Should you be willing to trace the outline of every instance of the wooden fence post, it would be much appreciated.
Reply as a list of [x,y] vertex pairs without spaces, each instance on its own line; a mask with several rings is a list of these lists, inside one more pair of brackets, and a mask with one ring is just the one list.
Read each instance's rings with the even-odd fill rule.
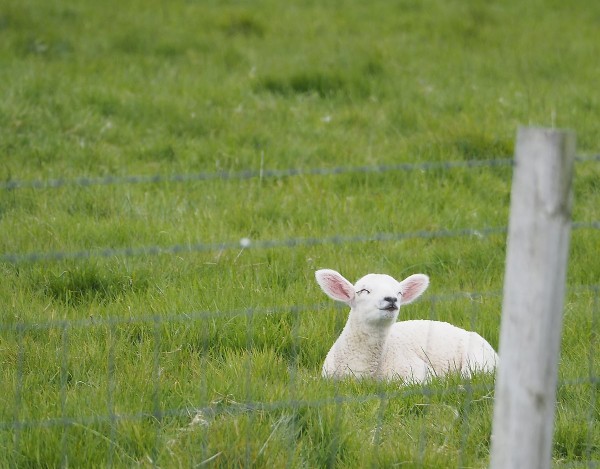
[[558,366],[571,220],[573,166],[575,155],[575,136],[573,132],[534,128],[520,128],[517,137],[511,199],[499,350],[500,358],[496,381],[490,468],[495,469],[550,469]]

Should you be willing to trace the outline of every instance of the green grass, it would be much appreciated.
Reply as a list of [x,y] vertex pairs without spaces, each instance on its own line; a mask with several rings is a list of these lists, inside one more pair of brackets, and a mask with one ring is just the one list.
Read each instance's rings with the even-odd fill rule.
[[[353,280],[368,272],[384,272],[400,277],[419,271],[429,274],[433,283],[423,299],[401,311],[405,318],[436,318],[479,331],[497,348],[506,239],[500,234],[235,249],[101,256],[101,250],[234,243],[243,238],[280,241],[293,238],[372,237],[378,234],[505,227],[508,219],[511,167],[485,167],[178,182],[0,189],[0,254],[87,251],[91,257],[37,262],[0,261],[0,467],[129,467],[133,466],[282,467],[487,467],[493,403],[493,378],[479,375],[467,383],[455,375],[423,387],[369,382],[331,383],[320,378],[321,363],[344,323],[347,312],[326,299],[314,281],[314,269],[332,267]],[[579,155],[599,153],[597,71],[599,6],[592,2],[540,0],[494,4],[481,0],[249,2],[235,1],[78,1],[4,0],[0,7],[0,182],[134,175],[144,176],[292,168],[304,169],[505,158],[511,156],[518,125],[573,128],[577,133]],[[600,412],[598,402],[599,262],[600,231],[582,227],[572,232],[553,455],[556,467],[595,467],[600,459]],[[574,220],[584,222],[600,220],[600,164],[586,160],[576,164]]]

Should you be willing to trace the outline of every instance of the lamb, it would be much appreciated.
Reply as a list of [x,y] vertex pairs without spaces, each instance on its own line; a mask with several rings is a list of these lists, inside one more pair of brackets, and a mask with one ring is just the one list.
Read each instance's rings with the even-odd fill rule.
[[498,356],[490,344],[477,333],[464,330],[445,322],[426,320],[412,320],[397,322],[400,305],[411,303],[425,291],[429,284],[429,277],[423,274],[414,274],[399,282],[390,276],[381,274],[368,274],[353,285],[336,271],[328,269],[315,271],[316,280],[324,292],[332,299],[346,303],[351,308],[347,322],[340,335],[326,356],[322,371],[324,377],[339,379],[346,377],[371,378],[389,380],[400,379],[406,382],[421,383],[435,376],[442,376],[449,372],[458,371],[465,377],[470,377],[473,372],[492,372],[498,362]]

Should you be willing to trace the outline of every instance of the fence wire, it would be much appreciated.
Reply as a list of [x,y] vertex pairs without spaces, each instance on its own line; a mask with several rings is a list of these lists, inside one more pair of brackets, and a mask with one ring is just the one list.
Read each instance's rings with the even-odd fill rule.
[[[335,245],[342,245],[371,242],[382,242],[399,241],[411,239],[464,238],[483,238],[494,235],[507,233],[507,227],[502,227],[484,227],[477,229],[469,228],[452,230],[446,229],[431,231],[421,231],[398,233],[381,233],[346,236],[338,235],[320,238],[313,237],[305,238],[287,238],[279,240],[252,240],[248,238],[243,238],[238,241],[234,241],[219,243],[207,243],[179,244],[163,246],[155,245],[139,247],[113,248],[99,248],[91,250],[34,252],[24,253],[5,253],[0,255],[0,262],[6,262],[14,264],[33,263],[47,261],[82,260],[93,258],[129,257],[144,256],[171,255],[186,253],[214,252],[244,249],[292,248],[304,246]],[[585,229],[600,229],[600,220],[585,222],[581,221],[572,223],[572,228],[576,230]]]
[[[303,176],[320,176],[359,173],[383,173],[395,171],[425,171],[437,169],[446,170],[460,168],[492,167],[499,166],[512,166],[512,158],[497,158],[499,159],[444,162],[404,163],[389,165],[377,165],[346,167],[333,167],[270,169],[189,173],[181,173],[169,175],[160,174],[146,175],[135,175],[92,177],[81,177],[69,179],[61,178],[42,180],[22,180],[16,179],[0,182],[0,189],[9,190],[29,188],[38,189],[52,189],[72,186],[85,187],[104,185],[163,183],[171,182],[176,183],[203,181],[222,181]],[[600,159],[600,155],[589,157],[582,157],[582,160]]]
[[[199,182],[204,181],[219,181],[290,177],[299,176],[320,176],[359,173],[376,173],[445,170],[464,168],[475,168],[513,166],[513,161],[512,157],[488,159],[475,159],[459,161],[408,163],[381,165],[302,168],[268,169],[188,173],[141,175],[110,175],[98,177],[85,177],[25,180],[15,179],[0,182],[0,189],[9,190],[30,188],[35,189],[54,189],[72,186],[83,187],[130,184],[171,183]],[[582,155],[575,158],[579,162],[600,161],[600,154],[596,155]]]

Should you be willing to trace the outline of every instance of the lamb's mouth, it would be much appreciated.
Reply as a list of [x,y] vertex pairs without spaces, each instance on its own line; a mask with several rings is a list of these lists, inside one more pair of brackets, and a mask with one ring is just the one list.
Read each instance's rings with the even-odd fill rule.
[[392,304],[389,305],[383,308],[380,308],[381,311],[397,311],[398,309],[398,307],[396,305]]

